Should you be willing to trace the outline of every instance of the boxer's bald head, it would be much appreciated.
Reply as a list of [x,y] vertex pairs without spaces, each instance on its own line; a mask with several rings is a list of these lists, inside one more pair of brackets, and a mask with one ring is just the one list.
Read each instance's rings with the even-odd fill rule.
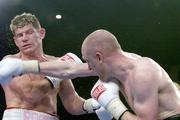
[[103,71],[102,63],[105,63],[106,65],[105,60],[106,58],[110,58],[111,55],[120,51],[121,51],[121,49],[120,45],[117,40],[115,36],[111,33],[105,30],[101,29],[99,30],[97,30],[87,36],[84,41],[82,45],[82,46],[81,50],[83,59],[87,62],[91,70],[92,69],[93,69],[97,71]]
[[121,49],[121,48],[115,36],[111,33],[105,30],[101,29],[99,30],[97,30],[87,36],[82,45],[82,55],[90,54],[90,55],[97,52],[101,52],[104,55],[109,55],[114,52],[120,49]]

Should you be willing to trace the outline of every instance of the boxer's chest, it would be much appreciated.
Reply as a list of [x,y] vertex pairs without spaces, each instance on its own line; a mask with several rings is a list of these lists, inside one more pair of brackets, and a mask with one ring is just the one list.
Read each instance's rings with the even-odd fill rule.
[[48,90],[44,88],[47,88],[48,82],[44,77],[45,76],[30,74],[24,74],[26,75],[19,76],[14,78],[11,83],[10,86],[14,91],[15,92],[16,92],[21,95],[26,94],[37,94],[42,92],[43,93]]

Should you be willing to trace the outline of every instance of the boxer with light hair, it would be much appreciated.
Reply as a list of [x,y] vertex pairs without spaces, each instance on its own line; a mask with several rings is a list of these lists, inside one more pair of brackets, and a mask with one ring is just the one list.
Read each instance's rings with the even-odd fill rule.
[[[0,79],[2,77],[7,78],[8,75],[12,77],[24,73],[28,72],[35,73],[52,76],[60,78],[69,78],[84,77],[90,75],[98,74],[100,78],[94,86],[91,92],[92,97],[100,103],[108,112],[106,115],[109,114],[113,116],[117,120],[178,120],[180,116],[180,93],[177,86],[173,82],[166,71],[157,63],[153,60],[151,58],[143,57],[133,53],[124,52],[121,47],[116,38],[113,34],[105,30],[97,30],[89,35],[85,40],[82,45],[82,54],[84,59],[87,63],[78,63],[70,62],[72,63],[52,61],[48,62],[27,61],[23,61],[18,59],[14,60],[4,60],[5,64],[4,67],[9,67],[11,62],[13,65],[17,64],[17,67],[13,69],[7,69],[6,73],[1,75]],[[135,114],[129,112],[125,105],[121,101],[119,97],[119,91],[123,94],[127,102]],[[56,83],[58,80],[53,79],[51,83]]]
[[[32,71],[36,72],[39,70],[38,63],[49,61],[55,61],[59,63],[76,63],[78,64],[82,62],[75,54],[69,53],[61,57],[56,57],[45,54],[44,55],[42,41],[45,36],[45,29],[41,27],[39,20],[33,15],[29,13],[23,13],[23,14],[15,16],[11,23],[10,28],[13,34],[14,41],[19,50],[18,54],[9,55],[5,56],[3,60],[0,63],[0,82],[5,94],[6,105],[6,109],[4,112],[2,120],[48,120],[58,120],[57,109],[57,100],[56,96],[59,95],[63,105],[67,111],[71,114],[76,115],[85,114],[94,112],[101,107],[99,103],[95,100],[91,98],[86,100],[77,94],[73,85],[70,79],[64,80],[44,75],[28,73]],[[22,68],[24,67],[29,69],[26,72],[28,74],[21,74],[25,72]],[[31,60],[26,64],[21,64],[23,60]],[[37,68],[33,67],[33,66],[37,65]]]

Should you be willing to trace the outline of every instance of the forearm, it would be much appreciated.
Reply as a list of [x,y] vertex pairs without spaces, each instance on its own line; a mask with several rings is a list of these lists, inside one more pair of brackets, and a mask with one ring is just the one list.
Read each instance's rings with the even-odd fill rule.
[[133,114],[129,111],[125,111],[123,114],[122,116],[121,114],[121,118],[120,116],[118,120],[144,120],[146,119],[141,119],[137,117],[137,116]]
[[127,111],[117,120],[160,120],[156,117],[148,116],[138,116],[134,114],[129,111]]
[[[94,76],[96,76],[95,72],[91,71],[88,69],[88,65],[86,63],[82,63],[79,59],[78,61],[77,58],[73,59],[73,61],[66,61],[68,62],[61,60],[57,61],[41,62],[41,63],[36,60],[24,60],[12,58],[6,58],[0,62],[0,70],[2,71],[0,77],[0,83],[3,84],[7,83],[11,80],[13,76],[17,76],[23,74],[29,73],[42,74],[46,76],[50,76],[55,77],[62,79],[71,79],[79,77]],[[13,67],[13,68],[10,67],[14,66]],[[5,79],[7,80],[4,80]]]
[[82,62],[76,55],[71,53],[67,53],[67,54],[60,58],[58,58],[60,59],[56,61],[40,62],[39,64],[37,60],[25,61],[21,62],[23,63],[24,71],[26,73],[39,73],[48,76],[56,77],[62,79],[73,79],[79,77],[96,76],[96,73],[91,70],[89,70],[87,63],[82,63]]
[[130,111],[128,110],[126,111],[122,114],[121,115],[117,120],[159,120],[159,118],[154,116],[149,113],[145,113],[147,114],[143,113],[139,114],[140,115],[134,114]]
[[67,103],[69,107],[65,109],[71,114],[74,115],[78,115],[87,114],[87,112],[83,109],[83,105],[85,101],[83,98],[79,97],[79,99],[72,100],[70,105],[70,103]]
[[47,75],[60,78],[63,79],[71,79],[79,77],[96,76],[96,73],[92,71],[88,70],[88,67],[86,63],[78,64],[80,63],[61,62],[53,61],[51,62],[45,62],[39,63],[40,71],[41,74]]

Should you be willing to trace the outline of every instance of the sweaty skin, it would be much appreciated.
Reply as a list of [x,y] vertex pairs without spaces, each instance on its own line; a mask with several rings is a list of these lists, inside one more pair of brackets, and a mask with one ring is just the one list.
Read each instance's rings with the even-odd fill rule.
[[[10,84],[2,86],[4,90],[6,99],[7,108],[21,108],[33,110],[43,112],[54,114],[56,114],[56,101],[55,99],[58,92],[58,89],[52,89],[47,79],[45,79],[45,76],[36,74],[25,74],[20,76],[14,77]],[[53,60],[57,59],[57,58],[50,56],[45,56],[42,61]],[[16,54],[16,55],[7,56],[10,57],[16,58],[20,58],[22,59],[20,54]]]
[[160,65],[150,58],[140,56],[136,54],[132,53],[124,52],[121,47],[116,38],[113,34],[105,30],[96,30],[96,31],[87,36],[82,45],[81,52],[82,50],[82,55],[84,59],[88,64],[90,69],[96,71],[102,81],[107,82],[112,81],[118,84],[120,88],[120,92],[123,94],[132,110],[136,113],[135,114],[129,113],[131,112],[127,112],[120,118],[123,120],[159,120],[164,119],[177,114],[180,114],[180,92],[167,73]]
[[[51,85],[44,75],[34,74],[25,74],[23,75],[14,77],[9,84],[3,85],[2,86],[5,93],[5,96],[7,108],[20,108],[24,109],[31,110],[57,115],[57,95],[59,95],[63,105],[67,111],[71,114],[73,114],[77,115],[86,113],[82,108],[82,107],[84,103],[84,99],[79,96],[76,92],[72,83],[71,80],[66,80],[62,81],[59,85],[59,87],[53,89]],[[45,35],[45,29],[39,26],[35,25],[33,27],[33,23],[27,22],[26,23],[24,18],[20,18],[23,20],[17,22],[25,22],[24,24],[19,24],[24,26],[22,26],[14,25],[13,30],[12,29],[14,41],[19,50],[17,54],[5,56],[4,58],[10,57],[11,58],[18,58],[24,60],[38,60],[39,62],[52,61],[57,60],[58,58],[48,55],[44,54],[43,50],[42,41],[44,39]],[[22,17],[24,16],[28,17],[27,16],[33,17],[32,15],[24,13],[20,16]]]

